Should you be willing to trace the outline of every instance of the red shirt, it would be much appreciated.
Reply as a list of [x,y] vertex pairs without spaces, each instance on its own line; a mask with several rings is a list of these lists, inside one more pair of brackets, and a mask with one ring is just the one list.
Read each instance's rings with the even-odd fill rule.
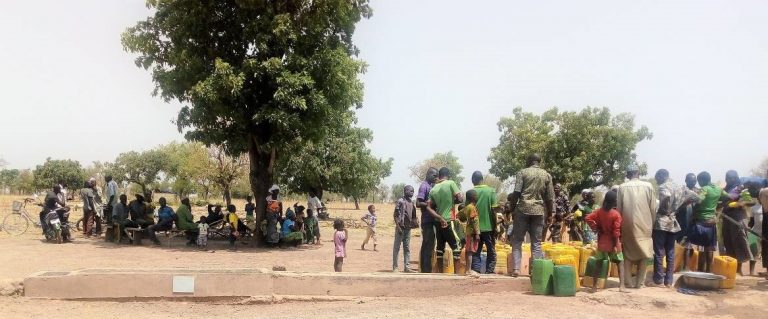
[[598,208],[586,217],[586,222],[592,230],[598,234],[598,250],[602,252],[613,252],[615,245],[621,237],[621,227],[622,219],[620,214],[615,208],[607,212],[602,208]]

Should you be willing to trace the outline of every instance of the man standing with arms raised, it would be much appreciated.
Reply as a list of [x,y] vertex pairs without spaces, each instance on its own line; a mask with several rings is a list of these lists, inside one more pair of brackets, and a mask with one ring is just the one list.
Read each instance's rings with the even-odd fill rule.
[[514,192],[509,195],[510,211],[513,215],[513,228],[512,235],[513,257],[514,262],[512,276],[515,277],[519,276],[522,255],[521,246],[527,232],[530,236],[532,255],[533,259],[543,258],[541,246],[543,229],[545,222],[545,215],[554,216],[554,192],[551,174],[539,167],[542,158],[537,154],[533,154],[528,157],[527,162],[528,167],[518,172],[516,176]]
[[486,268],[486,274],[493,274],[495,269],[496,260],[495,243],[495,236],[494,232],[496,217],[496,211],[498,208],[498,203],[495,189],[482,183],[483,183],[483,174],[479,171],[475,171],[472,175],[472,182],[475,186],[474,189],[477,193],[478,197],[476,208],[477,207],[479,218],[480,241],[477,249],[473,257],[471,269],[479,274],[481,267],[481,254],[483,245],[485,245],[487,250]]
[[423,273],[432,273],[432,268],[431,261],[432,255],[435,249],[435,227],[433,218],[427,209],[427,202],[429,198],[429,194],[436,180],[438,173],[437,169],[431,167],[426,170],[425,179],[420,186],[417,195],[417,201],[416,205],[421,209],[421,218],[422,242],[419,257],[420,271]]
[[[617,207],[622,216],[622,225],[621,229],[623,252],[625,258],[624,271],[628,287],[639,289],[645,287],[646,269],[646,261],[653,256],[653,249],[652,232],[657,210],[656,194],[652,185],[648,182],[639,180],[640,172],[638,165],[633,164],[628,166],[626,176],[629,180],[619,186],[617,191],[618,203]],[[634,265],[638,270],[636,281],[632,282],[631,271]]]

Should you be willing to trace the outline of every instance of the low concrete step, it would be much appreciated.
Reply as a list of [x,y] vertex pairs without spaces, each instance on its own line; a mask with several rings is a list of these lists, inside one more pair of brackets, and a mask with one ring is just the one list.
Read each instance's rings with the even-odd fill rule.
[[224,270],[162,269],[143,270],[139,269],[86,269],[70,272],[41,272],[24,279],[24,296],[36,298],[65,299],[115,299],[138,298],[188,298],[239,297],[282,295],[317,296],[403,297],[434,296],[490,292],[521,291],[530,290],[529,278],[514,278],[497,275],[482,276],[478,278],[436,274],[374,273],[308,273],[273,271],[265,269],[228,269]]

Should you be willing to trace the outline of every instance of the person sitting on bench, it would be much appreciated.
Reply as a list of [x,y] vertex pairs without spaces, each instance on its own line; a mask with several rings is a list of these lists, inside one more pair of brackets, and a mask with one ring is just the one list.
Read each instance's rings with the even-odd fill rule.
[[187,246],[192,246],[196,245],[196,241],[198,232],[198,225],[194,222],[194,217],[191,211],[191,207],[190,202],[188,198],[183,198],[179,207],[176,212],[177,216],[176,225],[177,229],[185,231],[186,238],[188,239]]
[[167,200],[163,196],[159,200],[160,207],[158,208],[158,212],[159,220],[157,224],[148,227],[148,237],[156,246],[161,244],[157,238],[155,232],[162,231],[167,231],[172,229],[173,223],[176,217],[176,215],[173,210],[173,209],[167,206]]
[[208,215],[206,218],[207,222],[209,225],[213,225],[222,220],[224,216],[223,217],[222,210],[222,206],[219,204],[214,205],[210,204],[209,203],[207,207],[208,209]]
[[226,221],[230,226],[230,233],[229,238],[230,246],[234,247],[237,239],[245,234],[246,230],[246,226],[239,218],[236,213],[236,205],[228,205],[227,209],[228,213],[226,217]]

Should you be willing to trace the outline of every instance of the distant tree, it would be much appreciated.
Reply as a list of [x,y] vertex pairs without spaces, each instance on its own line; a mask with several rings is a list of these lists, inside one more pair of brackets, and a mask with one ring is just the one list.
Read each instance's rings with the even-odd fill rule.
[[211,180],[215,164],[210,157],[207,149],[204,144],[197,142],[172,142],[168,144],[160,146],[158,149],[167,155],[169,159],[169,165],[166,174],[166,178],[170,185],[173,191],[183,197],[194,191],[198,190],[203,193],[204,199],[207,200],[212,186]]
[[18,194],[29,194],[34,193],[35,189],[34,180],[35,182],[33,171],[29,169],[24,169],[20,171],[18,179],[15,186],[14,186]]
[[389,186],[383,183],[379,183],[375,190],[372,193],[373,197],[372,202],[378,202],[376,201],[383,203],[388,202],[391,190]]
[[209,156],[213,165],[211,172],[211,180],[221,189],[224,200],[227,206],[231,204],[231,190],[234,182],[248,171],[248,157],[244,155],[234,156],[229,156],[222,146],[208,146],[208,152]]
[[417,163],[409,168],[411,177],[413,177],[416,183],[420,183],[424,180],[427,169],[431,167],[438,169],[442,167],[446,167],[450,169],[452,175],[451,179],[455,181],[459,185],[463,182],[464,178],[461,174],[464,167],[459,163],[459,159],[454,155],[452,151],[445,153],[435,153],[433,157]]
[[34,179],[34,188],[39,190],[44,189],[49,189],[59,182],[62,181],[68,185],[71,189],[78,189],[82,187],[86,178],[85,172],[78,161],[70,160],[52,160],[51,158],[47,158],[43,164],[37,166],[33,173]]
[[17,186],[19,182],[20,176],[20,170],[16,169],[0,169],[0,191],[5,192],[6,190],[10,193],[15,193],[17,190]]
[[87,178],[92,178],[90,177],[96,178],[97,184],[103,187],[105,183],[103,178],[107,176],[106,175],[107,165],[99,161],[94,161],[91,165],[87,166],[83,169],[84,173]]
[[393,184],[391,187],[391,195],[390,200],[394,202],[398,200],[399,198],[403,197],[404,189],[406,185],[405,183],[396,183],[398,184]]
[[[152,16],[127,29],[122,36],[122,44],[127,51],[138,54],[136,65],[152,71],[157,93],[167,101],[176,100],[185,105],[179,113],[177,124],[180,130],[186,130],[186,138],[210,145],[223,145],[231,156],[247,153],[249,157],[251,190],[256,196],[256,224],[263,220],[266,210],[266,194],[274,179],[276,162],[283,156],[296,156],[300,154],[283,154],[282,150],[291,144],[322,140],[329,128],[345,124],[353,115],[353,108],[363,106],[363,84],[357,76],[365,71],[366,63],[356,58],[358,51],[352,41],[356,23],[372,14],[367,0],[293,1],[147,1]],[[255,239],[262,240],[259,227]]]
[[506,183],[494,175],[489,173],[484,175],[483,184],[487,185],[495,189],[497,194],[497,199],[501,200],[506,198],[506,195],[508,191]]
[[752,175],[761,177],[768,178],[768,158],[765,158],[760,164],[760,165],[752,170]]
[[114,162],[108,165],[106,173],[112,175],[117,182],[127,181],[136,184],[140,187],[142,193],[146,194],[160,181],[161,173],[167,172],[172,170],[171,161],[168,155],[162,151],[157,149],[152,149],[140,153],[133,151],[119,154]]
[[302,144],[296,144],[285,149],[285,153],[296,155],[282,157],[278,163],[279,181],[291,192],[304,194],[313,189],[322,200],[325,191],[340,193],[346,196],[362,198],[356,190],[344,185],[363,171],[373,167],[372,173],[378,173],[373,175],[363,174],[363,180],[354,181],[355,185],[360,185],[365,189],[371,190],[377,186],[381,179],[389,175],[392,159],[384,161],[373,156],[370,152],[368,145],[373,139],[372,132],[368,129],[354,127],[343,125],[331,130],[329,135],[321,141]]
[[[635,129],[634,116],[624,112],[613,116],[608,108],[594,108],[588,107],[578,112],[560,112],[557,108],[553,108],[540,115],[527,112],[518,107],[513,110],[513,117],[503,117],[498,124],[501,135],[499,145],[493,148],[488,159],[491,163],[491,172],[503,179],[513,177],[517,171],[525,168],[526,158],[529,154],[538,153],[543,157],[543,165],[552,175],[554,180],[568,186],[573,194],[584,188],[620,183],[624,178],[626,166],[636,160],[635,148],[639,142],[652,138],[652,134],[645,126]],[[646,167],[645,163],[639,163],[642,173],[645,174]]]

